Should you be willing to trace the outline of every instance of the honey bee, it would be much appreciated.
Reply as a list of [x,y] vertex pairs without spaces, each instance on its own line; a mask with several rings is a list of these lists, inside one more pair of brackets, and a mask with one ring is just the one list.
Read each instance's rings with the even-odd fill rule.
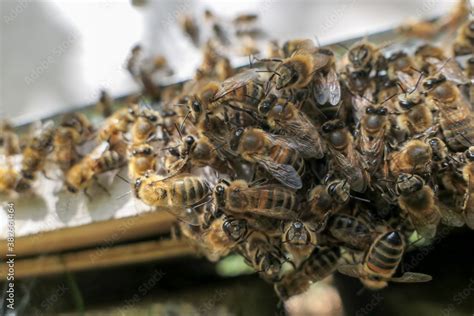
[[365,113],[361,118],[359,131],[360,131],[356,144],[360,151],[368,167],[368,173],[372,174],[378,171],[381,165],[386,162],[386,147],[385,142],[390,129],[390,122],[388,116],[388,112],[387,108],[382,106],[376,107],[372,106],[368,106],[365,111]]
[[435,236],[437,226],[441,218],[441,214],[437,205],[436,198],[433,191],[420,176],[403,173],[398,176],[396,187],[396,191],[399,195],[398,200],[398,204],[403,211],[407,213],[415,228],[420,235],[428,239],[429,239]]
[[256,22],[258,19],[258,15],[256,14],[247,13],[245,14],[241,14],[237,16],[233,19],[233,24],[237,25],[244,24],[248,24]]
[[195,167],[201,167],[210,166],[217,170],[225,170],[226,165],[224,161],[224,157],[220,155],[220,151],[216,148],[206,136],[202,135],[199,138],[190,135],[183,137],[181,145],[176,149],[180,159],[170,166],[170,170],[174,170],[176,172],[183,169],[187,165],[191,165]]
[[[202,220],[200,226],[193,226],[180,221],[180,225],[181,229],[185,236],[194,241],[198,242],[198,249],[205,254],[210,261],[215,262],[227,255],[240,244],[245,241],[248,234],[248,225],[245,219],[234,218],[231,216],[226,215],[221,212],[218,214],[212,214],[213,211],[205,210],[200,216]],[[210,204],[206,204],[207,208]]]
[[152,172],[156,170],[156,154],[154,151],[153,147],[147,144],[139,144],[141,145],[132,146],[130,153],[130,156],[128,164],[129,174],[129,178],[133,180],[142,176],[149,172]]
[[474,147],[471,146],[468,150],[466,150],[465,154],[467,161],[465,165],[462,169],[462,174],[465,181],[467,185],[466,192],[465,192],[463,205],[464,217],[466,225],[472,229],[474,229]]
[[397,79],[405,86],[405,90],[411,92],[416,89],[416,85],[420,79],[422,75],[416,68],[416,64],[414,58],[410,55],[403,51],[398,51],[391,54],[387,59],[388,63],[388,75],[390,79],[397,80]]
[[374,234],[370,227],[364,221],[360,220],[356,217],[344,214],[335,214],[330,217],[326,229],[330,236],[335,239],[343,245],[352,249],[364,251],[369,248],[373,240]]
[[[334,75],[329,64],[334,56],[329,55],[330,51],[325,49],[320,52],[320,49],[315,48],[313,44],[313,48],[309,49],[301,47],[296,50],[288,57],[283,59],[276,68],[273,76],[276,90],[287,89],[299,89],[307,87],[312,81],[316,72],[320,71],[323,67],[328,66],[328,69],[331,70],[331,75]],[[334,86],[329,85],[331,93],[337,93],[336,89],[332,89]],[[335,82],[331,76],[331,85]],[[332,101],[336,99],[337,95],[334,95]],[[285,46],[282,50],[285,51]]]
[[416,51],[414,56],[420,70],[429,75],[435,75],[439,72],[445,76],[449,80],[458,84],[464,84],[469,83],[468,79],[461,68],[455,60],[447,57],[443,49],[429,44],[426,44],[419,47]]
[[268,124],[274,132],[281,133],[291,136],[293,141],[297,144],[298,150],[304,158],[309,158],[313,157],[319,159],[324,157],[325,145],[316,127],[305,113],[301,111],[289,100],[285,98],[279,98],[273,94],[269,94],[260,104],[258,108],[259,113],[265,117]]
[[309,221],[295,220],[285,222],[283,229],[282,238],[282,245],[287,252],[292,255],[292,260],[297,267],[310,255],[318,243],[318,238],[317,234],[321,231],[321,227],[318,227]]
[[299,268],[284,275],[281,280],[274,285],[275,291],[280,298],[285,301],[291,297],[306,292],[311,284],[315,283],[324,279],[334,272],[339,264],[341,255],[339,247],[331,247],[327,248],[316,248],[310,256],[303,262]]
[[262,278],[270,282],[275,282],[280,280],[283,265],[287,260],[279,248],[274,245],[268,235],[261,231],[253,230],[248,234],[245,244],[239,245],[238,249],[239,253],[243,256],[247,264],[255,269]]
[[428,173],[431,167],[432,155],[432,151],[431,146],[420,140],[414,139],[409,141],[398,151],[391,153],[389,161],[390,161],[390,170],[392,175],[397,176],[403,173],[410,173],[423,174]]
[[252,163],[256,163],[270,173],[276,180],[292,189],[300,189],[302,186],[301,176],[304,172],[304,161],[297,150],[293,149],[287,140],[276,135],[270,134],[260,129],[254,128],[239,128],[234,132],[229,144],[230,150],[240,155],[245,160]]
[[338,74],[336,70],[336,59],[333,51],[329,50],[331,49],[320,48],[317,53],[327,56],[328,60],[325,66],[321,69],[316,72],[313,83],[313,87],[312,91],[316,100],[318,104],[323,105],[329,102],[329,104],[334,106],[340,103],[341,97],[341,89]]
[[104,142],[108,142],[110,146],[110,150],[116,151],[122,156],[126,156],[128,146],[127,141],[124,137],[124,134],[128,132],[130,125],[134,122],[138,112],[138,106],[131,106],[129,107],[120,109],[115,112],[109,117],[108,117],[103,125],[99,130],[97,134],[97,140],[99,143]]
[[77,135],[73,129],[66,127],[61,126],[57,130],[54,136],[54,144],[53,159],[63,171],[67,170],[80,158],[76,150],[77,139]]
[[25,178],[20,175],[11,165],[5,166],[0,166],[0,195],[6,195],[10,198],[16,198],[18,195],[18,193],[23,193],[27,191],[31,188],[31,180]]
[[39,130],[35,132],[28,142],[22,153],[23,158],[21,165],[21,175],[29,180],[33,180],[36,172],[44,170],[44,166],[46,161],[46,155],[50,152],[52,148],[55,131],[54,125],[52,121],[47,121]]
[[124,161],[123,157],[116,152],[109,149],[109,143],[100,143],[91,153],[87,155],[74,165],[66,172],[65,183],[69,192],[76,193],[83,190],[87,196],[88,195],[87,190],[98,175],[119,168],[123,165]]
[[366,171],[359,152],[355,149],[353,137],[343,122],[336,119],[323,124],[321,128],[322,134],[327,141],[330,156],[332,157],[331,164],[332,172],[340,173],[348,182],[352,190],[363,193],[366,189],[368,184],[368,175]]
[[157,127],[159,123],[159,119],[160,117],[159,113],[154,111],[150,109],[142,109],[134,121],[132,125],[130,130],[132,142],[135,145],[143,144],[150,141],[156,137]]
[[18,154],[21,152],[20,144],[18,135],[13,131],[13,127],[8,121],[2,120],[0,123],[0,148],[2,148],[2,151],[5,156],[10,156]]
[[191,40],[194,45],[194,46],[198,47],[199,45],[199,28],[197,24],[195,19],[190,15],[185,15],[181,17],[180,21],[180,25],[182,30]]
[[186,174],[175,175],[165,178],[159,176],[155,174],[147,174],[135,180],[134,188],[135,196],[149,206],[163,208],[175,215],[181,220],[191,225],[199,225],[200,222],[198,214],[194,209],[199,206],[207,203],[211,194],[209,184],[203,179],[199,177]]
[[361,94],[369,86],[370,80],[370,73],[374,67],[380,53],[378,48],[366,39],[360,40],[362,41],[357,42],[350,47],[345,57],[346,61],[345,70],[348,76],[348,82],[350,90]]
[[96,105],[97,111],[105,118],[109,117],[113,112],[113,100],[106,90],[101,90],[99,99]]
[[458,88],[454,83],[447,81],[445,76],[441,74],[437,76],[426,78],[422,84],[426,98],[427,105],[439,110],[439,122],[445,141],[449,148],[455,151],[463,151],[474,143],[474,126],[473,117],[469,103],[463,96]]
[[419,273],[405,272],[401,277],[393,277],[402,258],[405,248],[405,243],[401,234],[397,231],[388,231],[377,236],[364,256],[363,262],[354,265],[350,264],[343,264],[338,266],[337,269],[340,273],[353,277],[359,278],[366,287],[373,290],[383,289],[387,286],[389,281],[394,282],[406,283],[425,282],[432,280],[431,276]]
[[75,131],[76,135],[76,143],[81,144],[90,139],[94,132],[94,128],[89,120],[84,114],[78,112],[74,112],[64,116],[60,122],[60,126],[64,127],[71,128]]
[[254,69],[247,69],[223,81],[221,84],[216,86],[215,94],[213,96],[211,100],[212,104],[219,104],[223,102],[230,102],[248,106],[251,108],[256,109],[263,98],[265,93],[263,86],[260,82],[258,72]]
[[472,54],[474,51],[474,20],[471,18],[459,28],[457,36],[453,45],[453,52],[454,56],[460,56]]
[[318,185],[309,191],[308,196],[308,203],[309,201],[308,209],[309,213],[314,217],[316,222],[322,222],[328,213],[332,211],[334,202],[325,185]]
[[221,180],[214,188],[214,202],[220,207],[236,214],[247,213],[245,212],[278,219],[291,219],[295,217],[297,204],[296,201],[296,196],[293,191],[281,186],[269,184],[271,185],[250,186],[245,180],[236,180],[230,183]]
[[425,132],[429,128],[433,126],[434,120],[431,110],[425,102],[423,96],[416,92],[409,94],[404,94],[400,95],[398,105],[399,115],[397,115],[397,126],[405,133],[411,136]]

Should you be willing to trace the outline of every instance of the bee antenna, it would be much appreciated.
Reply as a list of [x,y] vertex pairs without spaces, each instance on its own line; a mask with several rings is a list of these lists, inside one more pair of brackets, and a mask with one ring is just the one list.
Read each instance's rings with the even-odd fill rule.
[[[179,130],[182,131],[184,127],[184,125],[188,117],[191,112],[189,109],[185,116],[181,124],[180,125]],[[180,135],[181,137],[181,132]]]
[[396,93],[392,95],[384,100],[381,104],[383,104],[388,101],[394,97],[398,95],[398,93]]
[[420,80],[424,77],[425,73],[421,71],[419,71],[416,69],[412,67],[409,67],[412,69],[419,72],[420,74],[420,75],[415,85],[415,87],[408,93],[410,94],[416,91],[420,82],[422,81]]
[[363,202],[370,203],[372,202],[370,200],[359,197],[352,195],[349,194],[350,197]]
[[180,137],[181,140],[183,137],[183,136],[179,127],[176,123],[174,125]]

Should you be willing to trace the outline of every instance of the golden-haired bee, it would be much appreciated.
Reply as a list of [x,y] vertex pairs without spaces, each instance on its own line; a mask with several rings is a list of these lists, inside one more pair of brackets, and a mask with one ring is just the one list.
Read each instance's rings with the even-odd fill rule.
[[433,191],[419,175],[402,173],[398,177],[396,185],[396,191],[399,195],[398,200],[398,204],[403,211],[407,213],[415,228],[420,235],[428,239],[434,237],[436,230],[441,218],[441,214],[437,205],[436,198]]
[[305,113],[298,109],[289,99],[278,97],[273,94],[269,94],[260,104],[258,108],[258,112],[265,117],[268,124],[274,132],[291,136],[293,141],[297,144],[298,150],[304,158],[321,158],[324,156],[325,146],[324,142],[319,133],[317,128]]
[[69,192],[76,193],[83,190],[87,195],[87,190],[92,183],[96,178],[97,175],[120,168],[124,163],[124,158],[116,152],[109,149],[109,143],[102,143],[96,147],[93,151],[71,167],[66,173],[65,182],[66,182],[66,186]]
[[142,144],[134,146],[130,147],[129,156],[128,166],[129,174],[129,178],[133,180],[144,175],[149,172],[154,172],[156,169],[156,154],[154,151],[153,147],[147,144]]
[[329,155],[331,158],[331,172],[339,174],[348,181],[351,189],[357,192],[363,192],[366,190],[368,183],[368,175],[360,154],[355,148],[353,137],[344,123],[340,120],[332,120],[323,124],[321,128],[322,134],[327,141],[329,151]]
[[388,111],[386,107],[381,106],[377,107],[373,106],[367,106],[364,115],[361,117],[359,133],[356,143],[357,147],[365,160],[369,173],[372,174],[378,171],[382,164],[386,162],[386,147],[385,143],[390,129],[390,122],[388,116]]
[[415,92],[410,94],[403,94],[399,96],[398,108],[399,112],[397,116],[397,126],[407,135],[411,136],[425,132],[428,128],[432,127],[434,121],[432,112],[425,102],[424,98],[420,93]]
[[302,186],[301,176],[304,172],[305,168],[303,159],[299,153],[288,140],[279,136],[271,134],[257,128],[238,128],[233,134],[229,144],[230,150],[240,155],[245,160],[252,163],[256,163],[267,171],[277,180],[281,183],[293,189],[300,189]]
[[18,135],[13,131],[13,127],[8,121],[2,120],[0,122],[0,148],[2,149],[2,153],[6,156],[10,156],[18,154],[21,152],[20,144]]
[[401,260],[405,250],[405,243],[401,234],[397,231],[389,231],[379,235],[373,242],[364,257],[363,262],[354,265],[348,264],[338,265],[337,270],[341,273],[353,277],[359,278],[366,287],[373,290],[383,289],[387,286],[389,281],[394,282],[412,283],[417,282],[426,282],[432,280],[431,276],[419,273],[405,272],[401,277],[393,277]]
[[288,57],[282,60],[280,64],[276,68],[274,74],[272,75],[276,90],[287,89],[299,89],[307,87],[312,81],[316,72],[322,69],[330,63],[332,56],[326,52],[329,50],[324,50],[321,52],[316,48],[306,49],[308,48],[298,48]]
[[[199,216],[201,221],[199,226],[191,225],[181,221],[179,224],[182,233],[192,241],[197,242],[197,247],[210,261],[215,262],[227,255],[239,245],[246,240],[248,234],[249,228],[246,220],[232,217],[220,212],[213,214],[211,210],[205,209]],[[212,204],[206,204],[206,208]]]
[[186,174],[180,174],[165,178],[154,174],[147,174],[135,180],[134,188],[135,196],[148,206],[163,208],[172,213],[185,222],[192,225],[199,225],[200,221],[197,213],[194,209],[198,206],[208,203],[211,192],[208,182],[199,177]]
[[0,166],[0,195],[6,195],[10,198],[14,198],[18,196],[18,193],[23,193],[28,191],[31,187],[31,180],[28,179],[21,176],[13,167],[9,165],[7,166]]
[[457,36],[453,45],[453,54],[456,56],[460,56],[472,54],[474,51],[474,20],[471,18],[464,24],[459,28]]
[[287,260],[284,255],[280,250],[264,232],[255,230],[252,230],[248,235],[245,243],[238,246],[239,253],[243,256],[247,264],[255,269],[263,279],[272,282],[280,281],[283,263],[284,264]]
[[52,150],[53,140],[56,129],[52,121],[48,121],[37,131],[32,135],[22,153],[23,158],[21,168],[21,175],[28,179],[33,180],[36,172],[43,171],[44,165],[46,161],[46,157],[48,153]]
[[255,110],[264,96],[265,92],[263,86],[260,82],[258,72],[254,69],[248,69],[228,78],[218,85],[214,95],[212,96],[211,103],[219,103],[226,102],[235,103],[243,107],[247,106]]
[[392,175],[397,176],[402,173],[409,173],[424,174],[430,171],[432,159],[432,151],[431,146],[420,140],[414,139],[409,141],[398,151],[391,153],[390,158],[390,171]]
[[323,225],[316,225],[309,221],[303,221],[298,219],[296,220],[287,221],[283,226],[283,231],[281,239],[283,247],[290,255],[291,253],[292,260],[297,267],[311,254],[318,243],[318,238],[317,234],[322,230],[319,226]]
[[426,95],[426,102],[431,107],[439,110],[439,124],[446,142],[449,148],[456,151],[463,151],[474,143],[474,126],[473,117],[470,105],[464,97],[458,87],[452,82],[448,81],[444,75],[440,74],[436,76],[427,78],[423,82],[422,86]]
[[221,180],[214,188],[214,201],[219,207],[236,214],[246,212],[278,219],[290,219],[295,218],[297,205],[296,200],[296,194],[291,190],[279,185],[268,185],[250,186],[245,180],[236,180],[230,183]]
[[274,285],[275,292],[284,301],[293,296],[306,292],[311,284],[315,283],[324,279],[334,272],[339,264],[341,255],[339,247],[330,247],[328,248],[316,248],[310,256],[303,262],[299,268],[284,275],[281,280]]
[[150,141],[156,136],[157,128],[159,123],[160,115],[159,113],[153,110],[149,109],[141,109],[133,123],[130,130],[132,143],[135,145],[143,144]]
[[357,250],[365,250],[369,248],[374,237],[373,231],[371,229],[364,221],[352,216],[344,214],[335,214],[329,218],[326,229],[330,236],[339,242],[344,246]]

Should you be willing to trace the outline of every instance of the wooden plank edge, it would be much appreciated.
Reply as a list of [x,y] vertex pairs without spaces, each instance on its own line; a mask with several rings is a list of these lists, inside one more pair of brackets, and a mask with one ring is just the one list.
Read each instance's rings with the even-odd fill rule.
[[[111,246],[122,242],[152,236],[169,232],[172,224],[175,220],[174,215],[162,210],[143,213],[139,215],[124,218],[107,220],[79,226],[63,228],[59,229],[21,237],[15,238],[14,252],[17,257],[21,257],[42,254],[54,253],[69,250],[94,246],[105,245]],[[7,241],[4,239],[0,241],[0,258],[4,258],[7,251]]]
[[[87,270],[113,267],[123,265],[134,264],[186,256],[195,254],[194,248],[182,240],[162,240],[160,241],[148,241],[98,249],[98,248],[69,253],[49,255],[25,259],[15,259],[15,279],[27,278],[45,276],[68,272],[86,271]],[[2,262],[0,269],[0,279],[6,280],[8,272],[8,265]]]

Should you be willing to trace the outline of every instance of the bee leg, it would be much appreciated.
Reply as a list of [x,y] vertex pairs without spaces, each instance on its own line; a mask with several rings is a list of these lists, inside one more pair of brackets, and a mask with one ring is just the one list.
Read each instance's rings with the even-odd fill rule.
[[175,223],[171,226],[170,231],[170,235],[172,240],[182,240],[183,238],[181,230],[178,223]]
[[84,189],[84,193],[88,199],[90,203],[92,200],[92,196],[88,193],[87,189],[88,188]]

